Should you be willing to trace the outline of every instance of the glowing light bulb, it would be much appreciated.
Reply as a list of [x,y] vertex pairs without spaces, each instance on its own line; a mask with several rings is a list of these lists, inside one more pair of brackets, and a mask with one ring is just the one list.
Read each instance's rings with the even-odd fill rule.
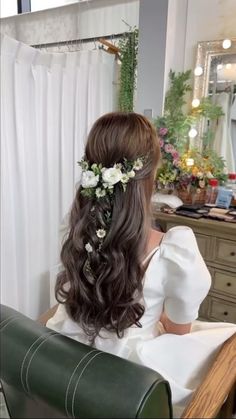
[[187,158],[186,161],[186,165],[190,167],[194,165],[194,159],[192,158]]
[[203,70],[201,66],[197,66],[194,70],[194,74],[197,76],[199,76],[203,74]]
[[232,43],[230,39],[225,39],[222,44],[223,48],[226,49],[230,48]]
[[195,128],[191,128],[188,134],[190,138],[195,138],[196,137],[198,133],[196,129]]
[[222,64],[218,64],[217,66],[217,70],[221,70],[223,67],[223,65]]
[[200,104],[200,100],[196,98],[197,99],[193,99],[192,102],[192,106],[193,108],[197,108]]
[[227,68],[225,69],[231,69],[232,65],[231,63],[227,63],[225,67]]

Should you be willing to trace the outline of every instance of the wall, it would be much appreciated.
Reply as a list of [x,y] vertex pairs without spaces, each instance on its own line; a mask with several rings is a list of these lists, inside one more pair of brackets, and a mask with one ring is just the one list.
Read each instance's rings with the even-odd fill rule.
[[168,78],[170,69],[177,71],[183,71],[184,67],[185,54],[186,34],[187,22],[188,0],[169,0],[168,10],[167,31],[166,43],[165,60],[164,90],[166,91],[168,87],[169,77]]
[[137,84],[137,103],[136,108],[137,112],[143,113],[150,117],[159,115],[162,111],[163,104],[164,86],[165,52],[166,38],[167,30],[168,5],[169,0],[140,0],[139,31],[138,73]]
[[199,41],[215,40],[236,37],[236,0],[188,0],[187,22],[186,33],[185,57],[184,60],[184,69],[194,68],[195,64],[197,45]]
[[7,18],[1,19],[1,32],[11,37],[27,44],[32,45],[63,41],[77,39],[108,35],[125,32],[128,28],[122,19],[131,26],[138,26],[139,10],[139,0],[92,0],[73,4],[37,12],[29,13]]

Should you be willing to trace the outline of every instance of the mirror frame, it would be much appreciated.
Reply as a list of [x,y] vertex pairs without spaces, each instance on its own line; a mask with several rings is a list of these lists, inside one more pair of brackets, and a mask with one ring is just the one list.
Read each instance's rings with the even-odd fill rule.
[[[212,57],[222,55],[236,54],[236,38],[227,38],[231,40],[231,47],[225,50],[222,45],[223,40],[206,41],[200,42],[197,45],[197,53],[195,65],[194,69],[197,67],[202,67],[203,73],[199,76],[194,75],[193,91],[193,95],[192,100],[197,99],[201,100],[202,97],[206,97],[208,94],[208,87],[210,68],[210,61]],[[198,126],[198,133],[197,146],[201,149],[202,145],[201,138],[204,128],[204,119],[203,117]]]

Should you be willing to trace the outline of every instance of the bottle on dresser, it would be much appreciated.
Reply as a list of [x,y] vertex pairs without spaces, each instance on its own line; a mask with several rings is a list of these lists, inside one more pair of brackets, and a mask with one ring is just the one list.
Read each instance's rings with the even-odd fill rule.
[[231,205],[236,206],[236,173],[229,173],[228,175],[228,179],[226,184],[226,188],[232,190],[232,196]]
[[208,184],[206,193],[205,204],[208,206],[215,206],[216,201],[218,192],[218,180],[214,178],[210,179]]

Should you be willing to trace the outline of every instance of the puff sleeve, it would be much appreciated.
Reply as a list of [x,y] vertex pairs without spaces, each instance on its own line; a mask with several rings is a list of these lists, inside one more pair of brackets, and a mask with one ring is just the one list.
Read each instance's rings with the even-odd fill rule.
[[189,227],[178,226],[169,230],[164,237],[161,247],[161,253],[162,265],[164,269],[163,287],[164,295],[164,310],[169,319],[174,323],[183,324],[191,322],[197,318],[199,307],[209,290],[211,283],[211,279],[210,274],[207,268],[198,248],[197,242],[193,232]]

